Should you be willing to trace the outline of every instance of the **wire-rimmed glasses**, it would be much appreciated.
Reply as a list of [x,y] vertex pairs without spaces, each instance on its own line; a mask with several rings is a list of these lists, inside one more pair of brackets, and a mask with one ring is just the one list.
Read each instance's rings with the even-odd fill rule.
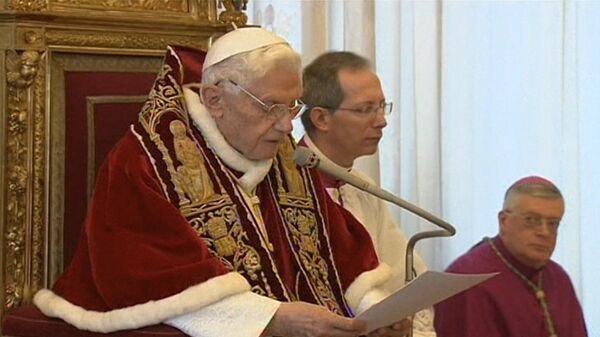
[[514,215],[519,217],[526,228],[536,230],[540,229],[545,222],[548,226],[552,232],[556,232],[561,223],[561,218],[544,217],[538,214],[532,213],[520,213],[515,211],[509,210],[504,210],[506,213]]
[[[307,105],[305,104],[299,99],[294,100],[291,105],[287,105],[282,103],[277,103],[268,105],[256,96],[240,85],[232,80],[228,79],[226,80],[232,84],[259,104],[263,110],[267,113],[267,117],[273,120],[278,120],[282,115],[289,114],[293,119],[301,115],[307,109]],[[220,81],[216,83],[217,86],[220,82]]]
[[334,107],[328,106],[320,106],[323,108],[331,110],[342,110],[354,112],[360,115],[367,116],[374,116],[381,111],[385,116],[389,116],[392,112],[393,106],[393,102],[382,101],[378,104],[371,104],[365,105],[359,108]]

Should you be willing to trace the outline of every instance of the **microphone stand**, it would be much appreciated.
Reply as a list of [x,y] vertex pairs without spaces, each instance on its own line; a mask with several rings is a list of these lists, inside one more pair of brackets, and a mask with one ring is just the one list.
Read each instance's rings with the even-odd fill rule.
[[[423,218],[443,229],[426,231],[417,233],[411,236],[407,243],[405,259],[405,286],[413,280],[414,256],[414,249],[417,242],[423,239],[438,237],[449,237],[455,235],[456,231],[452,225],[442,219],[423,209],[404,200],[399,198],[392,194],[378,187],[379,191],[367,188],[360,184],[355,184],[351,181],[346,182],[362,190],[372,194],[411,212],[412,213]],[[411,327],[408,336],[412,337],[413,335],[412,320],[411,322]]]
[[[410,237],[407,244],[405,260],[405,285],[413,280],[414,256],[414,248],[417,242],[423,239],[438,237],[449,237],[455,235],[456,231],[451,224],[431,213],[396,196],[389,192],[362,179],[346,171],[338,165],[330,161],[325,162],[318,155],[307,148],[298,147],[295,152],[294,157],[295,161],[298,165],[316,168],[323,171],[352,185],[359,189],[392,203],[442,228],[443,229],[420,232]],[[412,327],[408,336],[412,337]]]
[[[375,195],[383,199],[409,211],[414,214],[419,216],[444,229],[426,231],[417,233],[411,236],[407,243],[405,259],[405,286],[413,280],[414,258],[414,249],[417,242],[423,239],[438,237],[447,237],[452,236],[457,232],[451,224],[423,209],[415,205],[409,203],[399,198],[384,190],[381,191],[385,193],[377,193]],[[411,323],[411,328],[408,335],[409,337],[413,337],[412,321]],[[356,187],[370,193],[372,192],[359,186],[352,184]]]

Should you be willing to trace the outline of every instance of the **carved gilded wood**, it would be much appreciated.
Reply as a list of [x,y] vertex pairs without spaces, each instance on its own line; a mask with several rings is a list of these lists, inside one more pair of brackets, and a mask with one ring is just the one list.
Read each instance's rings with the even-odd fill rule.
[[[206,49],[208,41],[229,29],[231,21],[240,26],[245,24],[246,16],[243,12],[247,0],[53,0],[0,0],[0,263],[0,319],[4,314],[5,310],[30,301],[36,290],[51,284],[62,270],[62,231],[64,208],[64,131],[65,101],[64,72],[69,71],[145,71],[159,68],[161,59],[167,45],[174,44]],[[90,104],[104,100],[139,101],[141,97],[96,97],[89,100]]]
[[43,97],[44,85],[45,55],[36,51],[30,50],[19,54],[13,51],[9,51],[6,58],[7,90],[6,108],[7,116],[6,124],[5,193],[6,201],[4,259],[5,302],[8,307],[20,304],[23,299],[29,299],[43,275],[42,250],[43,233],[42,214],[44,194],[44,180],[43,175],[44,163],[43,134],[44,126],[44,101]]
[[157,14],[172,16],[186,17],[203,22],[210,21],[215,21],[216,6],[215,1],[207,0],[170,0],[168,1],[160,0],[50,0],[7,0],[5,9],[21,12],[60,13],[69,15],[78,14],[84,14],[90,17],[101,15],[103,11],[111,10],[111,15],[126,17],[125,16],[139,15],[157,18]]

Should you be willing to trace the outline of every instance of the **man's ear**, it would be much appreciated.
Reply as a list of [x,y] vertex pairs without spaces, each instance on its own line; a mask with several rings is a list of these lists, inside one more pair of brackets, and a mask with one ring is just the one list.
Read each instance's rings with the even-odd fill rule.
[[332,113],[330,110],[322,107],[314,107],[309,112],[311,121],[317,130],[325,132],[328,131],[330,128]]
[[212,84],[210,85],[203,85],[200,90],[200,95],[203,104],[211,115],[211,116],[215,118],[219,118],[223,115],[225,103],[223,96],[223,90],[217,86]]
[[498,214],[498,223],[500,232],[504,231],[504,229],[507,225],[508,216],[509,216],[507,212],[503,210],[500,210]]

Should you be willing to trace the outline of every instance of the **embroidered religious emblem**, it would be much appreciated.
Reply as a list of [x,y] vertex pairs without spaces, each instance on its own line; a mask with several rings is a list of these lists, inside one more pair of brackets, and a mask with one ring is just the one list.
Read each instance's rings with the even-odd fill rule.
[[206,222],[205,226],[208,234],[213,240],[214,246],[216,250],[218,255],[227,257],[233,255],[236,251],[237,246],[233,238],[229,235],[227,225],[225,219],[221,216],[222,217],[213,216]]
[[[235,212],[233,204],[222,205],[195,215],[189,219],[190,222],[200,237],[204,240],[212,254],[217,257],[232,271],[236,271],[247,275],[252,281],[257,281],[264,277],[262,271],[261,258],[256,249],[246,243],[248,239],[247,234],[244,230]],[[266,293],[262,289],[259,293]]]
[[[301,246],[302,250],[312,254],[317,253],[318,249],[317,245],[319,244],[315,234],[315,229],[313,224],[317,222],[312,212],[308,212],[304,210],[298,210],[295,215],[290,214],[288,217],[289,221],[294,221],[297,225],[297,230],[296,236],[298,237],[300,248]],[[291,219],[295,217],[295,220]]]
[[[306,188],[303,180],[299,172],[296,167],[296,164],[293,159],[293,155],[294,149],[292,145],[291,140],[287,139],[283,141],[279,147],[279,151],[281,160],[281,164],[285,179],[286,179],[287,190],[287,194],[297,197],[306,197]],[[283,185],[279,187],[283,189]],[[283,191],[281,189],[280,193]]]
[[177,159],[182,163],[176,170],[177,174],[176,181],[180,183],[181,188],[191,200],[192,204],[197,204],[210,198],[215,194],[213,186],[209,176],[206,171],[203,159],[195,143],[187,136],[186,127],[180,120],[174,120],[170,123],[169,128],[174,137],[173,142]]

